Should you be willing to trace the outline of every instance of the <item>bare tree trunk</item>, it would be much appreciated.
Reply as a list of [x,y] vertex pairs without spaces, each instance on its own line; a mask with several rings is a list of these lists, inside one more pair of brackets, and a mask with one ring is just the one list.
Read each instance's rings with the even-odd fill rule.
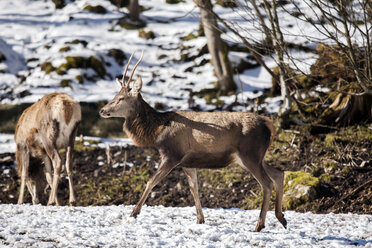
[[200,7],[201,16],[201,20],[204,28],[205,35],[207,39],[208,50],[212,57],[212,63],[214,67],[216,75],[218,79],[218,85],[219,89],[225,92],[234,91],[236,90],[236,85],[233,79],[233,72],[230,63],[228,59],[228,53],[226,45],[223,41],[220,36],[220,32],[217,27],[217,22],[215,17],[212,11],[212,5],[210,0],[193,0],[199,8]]
[[291,110],[292,104],[293,101],[287,86],[286,83],[287,76],[288,74],[284,60],[284,55],[285,47],[283,35],[280,28],[277,13],[277,9],[275,0],[271,0],[271,7],[267,0],[264,0],[264,6],[270,22],[272,32],[270,32],[272,40],[274,47],[274,51],[277,58],[277,62],[279,69],[279,79],[281,91],[281,95],[283,100],[283,103],[279,112],[279,116],[283,118],[287,118]]
[[130,20],[134,22],[138,22],[139,20],[139,5],[138,0],[130,0],[129,10],[129,14]]

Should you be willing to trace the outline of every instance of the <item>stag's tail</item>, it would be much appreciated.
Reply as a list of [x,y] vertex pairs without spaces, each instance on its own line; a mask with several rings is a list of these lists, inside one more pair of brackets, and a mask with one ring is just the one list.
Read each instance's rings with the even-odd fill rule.
[[272,120],[268,117],[263,117],[265,121],[266,126],[269,128],[271,134],[270,138],[270,142],[269,146],[271,145],[276,134],[275,126],[274,125]]

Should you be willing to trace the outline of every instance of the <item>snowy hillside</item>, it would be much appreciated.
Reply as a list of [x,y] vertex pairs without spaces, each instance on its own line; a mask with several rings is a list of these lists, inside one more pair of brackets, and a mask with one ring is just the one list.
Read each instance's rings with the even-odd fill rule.
[[[139,1],[146,10],[140,15],[147,23],[145,30],[152,30],[156,38],[146,39],[139,37],[138,30],[127,30],[116,24],[123,15],[109,1],[103,0],[88,1],[82,0],[69,3],[65,8],[56,10],[52,1],[12,0],[2,0],[0,4],[0,50],[7,59],[0,62],[0,103],[34,102],[45,94],[58,90],[67,92],[79,100],[91,102],[111,99],[117,90],[114,78],[122,73],[123,69],[121,62],[126,63],[127,59],[117,62],[110,54],[111,49],[121,49],[127,58],[134,51],[138,51],[135,57],[137,60],[141,50],[145,53],[144,59],[137,71],[137,75],[141,75],[144,81],[143,96],[152,104],[160,102],[170,109],[188,109],[189,89],[195,92],[205,88],[213,88],[212,82],[216,81],[211,63],[202,62],[211,59],[209,54],[198,56],[193,60],[184,62],[181,58],[183,54],[197,55],[206,43],[206,37],[200,37],[186,41],[183,38],[193,32],[198,32],[200,19],[199,12],[192,1],[186,1],[175,5],[167,4],[163,0]],[[271,76],[260,66],[235,75],[235,80],[239,88],[243,90],[243,95],[239,95],[239,102],[259,96],[264,88],[271,88]],[[57,68],[66,63],[66,57],[86,57],[94,56],[105,65],[105,73],[99,76],[90,68],[73,68],[64,72],[48,71],[48,66]],[[232,14],[231,9],[216,5],[215,10],[224,18],[240,21],[243,26],[249,24],[238,16],[244,14],[244,10]],[[102,5],[107,10],[106,14],[90,13],[83,8],[88,5]],[[234,65],[247,57],[246,53],[230,51],[229,56]],[[273,99],[264,104],[268,110],[276,113],[279,99]],[[314,55],[296,52],[305,67]],[[203,109],[211,109],[202,98],[195,98],[196,103]],[[240,42],[229,32],[222,36],[228,41]],[[226,104],[234,102],[236,96],[222,97]],[[293,22],[293,18],[282,18],[283,25],[288,26]],[[292,42],[303,43],[300,36],[289,36]],[[269,66],[274,67],[273,61],[267,61]],[[83,76],[84,80],[79,82],[78,76]],[[126,12],[126,7],[119,10]],[[294,27],[292,32],[299,32]]]
[[259,213],[258,209],[251,211],[232,209],[204,209],[206,224],[196,224],[195,208],[190,207],[184,208],[144,207],[137,219],[129,217],[133,206],[77,207],[57,207],[6,205],[0,205],[0,246],[17,247],[235,247],[328,247],[353,247],[357,246],[372,247],[372,215],[338,214],[316,215],[308,213],[285,212],[288,223],[288,230],[284,229],[276,220],[272,211],[268,213],[266,228],[260,233],[253,232]]

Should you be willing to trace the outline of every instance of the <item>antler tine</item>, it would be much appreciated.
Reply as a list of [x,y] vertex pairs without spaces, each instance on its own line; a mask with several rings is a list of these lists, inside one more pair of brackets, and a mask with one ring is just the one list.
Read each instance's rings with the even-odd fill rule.
[[135,65],[127,82],[128,88],[130,83],[130,82],[132,78],[137,67],[141,61],[143,57],[144,52],[142,49],[142,53],[141,56],[138,61]]
[[125,86],[125,80],[124,82],[126,74],[130,63],[135,53],[135,50],[131,55],[125,68],[121,82],[122,86]]

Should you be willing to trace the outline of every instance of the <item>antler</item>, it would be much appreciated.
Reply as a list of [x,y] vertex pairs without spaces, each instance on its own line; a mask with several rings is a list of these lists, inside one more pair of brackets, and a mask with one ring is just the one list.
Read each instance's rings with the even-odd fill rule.
[[144,52],[142,49],[142,53],[141,56],[138,61],[135,65],[132,71],[128,80],[127,81],[126,88],[127,86],[129,90],[129,85],[132,78],[137,67],[141,61],[143,57]]
[[132,53],[125,68],[122,79],[120,82],[119,79],[116,79],[119,84],[123,87],[125,87],[129,89],[129,85],[132,78],[137,67],[141,61],[143,57],[144,52],[142,49],[142,53],[141,56],[135,65],[132,71],[128,80],[127,79],[127,83],[125,83],[125,77],[130,63],[135,53],[135,52]]
[[130,63],[135,53],[135,50],[131,55],[125,68],[122,79],[120,83],[121,83],[122,87],[126,87],[125,83],[124,79],[125,81],[125,77]]

